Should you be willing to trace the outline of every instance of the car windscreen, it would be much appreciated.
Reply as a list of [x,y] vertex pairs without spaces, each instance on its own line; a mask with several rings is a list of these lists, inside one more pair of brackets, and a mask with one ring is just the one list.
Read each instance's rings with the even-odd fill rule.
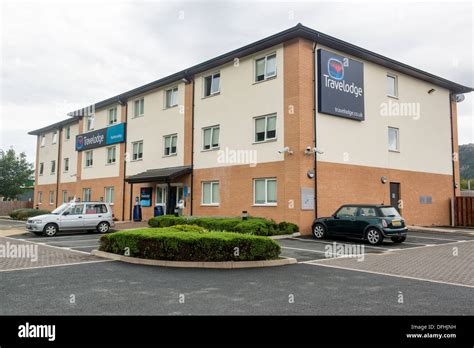
[[52,211],[52,214],[57,214],[57,215],[62,213],[69,205],[70,204],[65,203],[63,204]]
[[393,207],[381,207],[380,210],[382,215],[386,217],[400,217],[400,215],[397,210]]

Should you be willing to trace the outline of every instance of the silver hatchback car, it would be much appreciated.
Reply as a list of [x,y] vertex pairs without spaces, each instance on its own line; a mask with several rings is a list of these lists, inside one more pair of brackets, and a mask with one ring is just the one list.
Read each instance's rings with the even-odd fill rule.
[[114,223],[112,209],[108,203],[100,202],[73,202],[69,203],[64,203],[49,214],[41,215],[28,219],[26,223],[26,229],[31,232],[37,235],[44,235],[50,237],[56,235],[59,231],[74,230],[95,230],[101,233],[105,233],[109,231],[110,227],[114,227]]

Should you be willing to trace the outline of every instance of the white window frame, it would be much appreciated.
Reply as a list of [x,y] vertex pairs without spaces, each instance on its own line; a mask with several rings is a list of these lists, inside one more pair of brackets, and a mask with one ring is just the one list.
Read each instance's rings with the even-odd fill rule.
[[[166,201],[167,203],[166,197],[167,193],[167,189],[166,185],[161,184],[157,184],[155,188],[155,205],[164,205],[166,208]],[[157,201],[158,195],[157,193],[159,188],[162,192],[162,198],[161,202],[159,202]]]
[[[273,177],[269,177],[271,178],[257,178],[253,179],[253,205],[256,206],[277,206],[277,201],[275,202],[268,202],[268,182],[271,181],[275,181],[276,187],[276,194],[278,198],[278,189],[277,178]],[[265,182],[265,203],[256,203],[256,185],[257,181],[261,181],[264,180]]]
[[63,161],[63,172],[68,172],[69,170],[69,158],[64,158]]
[[116,106],[112,108],[110,108],[108,110],[108,125],[112,125],[117,123],[118,121],[118,110]]
[[38,193],[38,204],[42,204],[42,201],[43,193],[44,192],[40,191]]
[[[93,166],[93,150],[87,150],[89,151],[85,151],[85,165],[84,163],[85,168],[89,168]],[[90,164],[89,161],[88,156],[90,153]]]
[[86,129],[87,131],[94,130],[95,114],[92,113],[92,114],[86,116]]
[[[144,97],[140,97],[142,98],[138,98],[133,101],[133,118],[143,117],[144,115]],[[137,102],[138,104],[138,109],[137,108]],[[137,109],[138,111],[137,113]]]
[[58,132],[57,131],[53,131],[52,136],[52,144],[56,144],[57,142],[57,136]]
[[[201,185],[201,205],[204,206],[219,206],[220,204],[220,186],[219,181],[203,181]],[[205,185],[209,185],[210,189],[210,203],[205,203],[204,200],[204,187]],[[212,197],[213,189],[214,185],[218,185],[219,194],[218,195],[218,202],[214,202]]]
[[54,204],[54,191],[49,191],[49,204],[52,205]]
[[[211,126],[202,128],[202,151],[208,151],[215,150],[220,148],[220,125],[214,125],[216,126]],[[208,149],[205,148],[205,131],[207,130],[211,130],[210,143],[210,148]],[[214,132],[217,128],[219,131],[219,137],[217,146],[213,146],[213,141]]]
[[[255,59],[254,64],[254,82],[257,83],[262,82],[268,80],[277,76],[277,56],[276,52],[272,52],[263,56],[261,56]],[[267,62],[269,57],[272,57],[270,56],[275,56],[275,70],[274,74],[270,75],[267,75]],[[264,59],[265,62],[264,67],[264,76],[263,80],[258,80],[257,69],[257,62],[261,60]]]
[[[56,173],[56,160],[51,160],[50,165],[50,173],[51,175]],[[54,172],[53,170],[54,167]]]
[[69,126],[65,128],[65,141],[68,141],[70,138],[70,126]]
[[[132,142],[132,161],[139,161],[143,159],[144,147],[143,143],[144,144],[143,140],[138,141]],[[142,148],[141,157],[138,157],[140,145],[138,144],[141,144]],[[135,158],[135,145],[137,148],[137,158]]]
[[[253,118],[253,142],[256,143],[262,143],[270,141],[273,141],[277,140],[278,133],[277,132],[277,113],[274,113],[270,114],[261,116],[257,116]],[[256,137],[257,134],[256,129],[257,120],[259,120],[260,119],[265,119],[265,123],[264,140],[257,140]],[[275,117],[275,137],[271,138],[267,138],[268,120],[268,119],[272,117]]]
[[40,146],[43,147],[46,145],[46,135],[43,134],[41,137],[41,141]]
[[[163,157],[177,156],[178,143],[177,142],[178,134],[177,133],[173,134],[165,135],[163,138]],[[169,154],[166,154],[166,139],[169,138],[170,138],[170,150]],[[176,150],[175,152],[171,152],[172,148],[173,140],[173,138],[176,138]]]
[[[114,186],[109,186],[104,188],[104,202],[112,205],[114,204],[115,192]],[[111,199],[108,199],[108,192],[111,192]]]
[[63,190],[62,193],[62,203],[67,203],[67,190]]
[[[106,165],[112,165],[116,163],[116,157],[117,147],[115,146],[108,146],[110,147],[106,147]],[[109,161],[109,151],[110,151],[113,150],[113,161]]]
[[[174,87],[167,89],[166,89],[164,94],[165,100],[164,105],[165,103],[165,109],[173,108],[174,107],[178,106],[178,93],[179,91],[178,86],[174,86]],[[175,93],[176,97],[175,98],[175,104],[171,104],[173,99],[171,96],[170,100],[170,104],[168,104],[168,92],[171,92],[171,94]]]
[[[92,189],[90,188],[83,188],[83,192],[82,199],[83,197],[82,201],[85,202],[90,202],[92,199]],[[88,192],[88,199],[86,199],[86,192]]]
[[40,162],[39,165],[38,171],[38,175],[42,176],[44,173],[44,162]]
[[[399,132],[399,128],[389,126],[388,129],[388,150],[391,152],[400,152],[400,145]],[[390,132],[391,130],[395,130],[396,136],[396,149],[394,149],[390,148]]]
[[[387,88],[387,96],[390,97],[394,98],[398,98],[398,76],[394,74],[390,73],[388,73],[386,74]],[[389,78],[392,78],[394,81],[394,90],[395,94],[393,95],[389,94],[388,87],[388,82]]]
[[[221,75],[220,71],[217,71],[213,73],[205,76],[204,75],[203,82],[203,96],[204,98],[220,94],[221,79]],[[211,79],[210,94],[208,95],[206,95],[206,79],[210,77]],[[219,85],[217,91],[214,91],[213,93],[213,86],[215,82],[214,78],[215,80],[216,75],[219,75]]]

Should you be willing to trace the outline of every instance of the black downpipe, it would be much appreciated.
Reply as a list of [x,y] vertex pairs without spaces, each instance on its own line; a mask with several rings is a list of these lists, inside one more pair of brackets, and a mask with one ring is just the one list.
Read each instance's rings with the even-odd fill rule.
[[[318,43],[314,42],[313,47],[313,102],[314,124],[314,147],[317,148],[317,127],[316,123],[317,119],[317,113],[316,102],[317,98],[316,79],[316,44]],[[314,155],[314,198],[315,214],[315,218],[319,217],[318,216],[318,201],[317,197],[318,189],[318,182],[317,159],[317,153],[315,150]]]
[[133,219],[132,217],[133,205],[133,183],[130,183],[130,201],[129,208],[130,212],[129,213],[130,221],[134,220]]
[[126,124],[125,127],[125,141],[123,147],[124,145],[124,154],[123,163],[124,169],[123,175],[124,175],[123,179],[122,196],[122,219],[120,220],[124,221],[125,213],[125,197],[126,183],[125,179],[127,163],[126,159],[127,147],[127,143],[128,123],[128,103],[126,102],[124,103],[125,107],[125,111],[124,120]]
[[194,184],[194,119],[195,97],[195,81],[193,77],[192,82],[192,107],[191,111],[192,123],[191,146],[191,173],[190,190],[191,194],[190,207],[190,214],[192,217],[193,213],[193,206],[194,194],[193,190]]
[[56,202],[56,207],[58,207],[59,192],[59,185],[61,169],[61,158],[60,160],[61,155],[62,133],[62,126],[58,131],[58,140],[57,138],[58,146],[58,152],[56,170],[56,197],[55,204]]

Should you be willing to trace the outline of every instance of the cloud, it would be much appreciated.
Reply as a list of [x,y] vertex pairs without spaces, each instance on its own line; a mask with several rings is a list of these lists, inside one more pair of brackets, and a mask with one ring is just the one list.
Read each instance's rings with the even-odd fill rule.
[[[473,32],[472,3],[468,1],[424,2],[332,2],[224,1],[99,1],[76,2],[42,1],[4,1],[1,6],[1,90],[0,147],[12,146],[26,151],[30,161],[34,160],[35,138],[26,135],[27,131],[65,119],[64,104],[83,105],[94,103],[147,83],[288,28],[300,22],[307,26],[432,73],[466,85],[473,86]],[[474,142],[472,127],[473,97],[469,95],[458,105],[460,143]]]

